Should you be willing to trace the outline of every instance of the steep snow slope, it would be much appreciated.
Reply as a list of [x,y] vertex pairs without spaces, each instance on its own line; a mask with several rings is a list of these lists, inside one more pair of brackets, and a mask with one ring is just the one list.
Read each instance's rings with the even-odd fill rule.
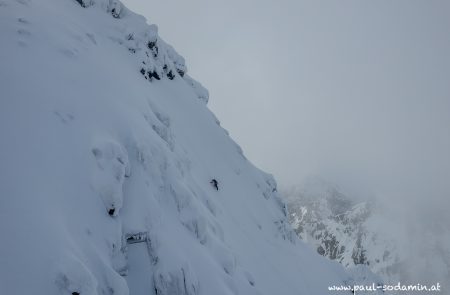
[[[157,35],[157,26],[146,24],[145,19],[131,12],[114,0],[0,0],[0,133],[1,137],[0,172],[0,294],[190,294],[324,294],[328,285],[349,279],[339,265],[324,259],[299,242],[287,224],[285,208],[277,195],[275,180],[249,163],[206,106],[209,92],[187,75],[183,59]],[[218,181],[218,190],[209,183],[213,178]]]

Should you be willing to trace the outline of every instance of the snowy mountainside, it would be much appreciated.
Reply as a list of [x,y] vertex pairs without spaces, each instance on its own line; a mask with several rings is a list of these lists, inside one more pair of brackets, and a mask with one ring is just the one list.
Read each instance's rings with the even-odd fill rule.
[[253,166],[207,108],[208,92],[197,82],[188,76],[183,58],[159,37],[156,26],[147,24],[144,18],[127,9],[117,0],[0,0],[0,81],[1,85],[0,126],[1,143],[0,198],[0,290],[0,294],[133,294],[183,295],[210,294],[324,294],[329,285],[351,280],[340,265],[323,258],[299,241],[288,224],[286,208],[278,195],[274,179]]

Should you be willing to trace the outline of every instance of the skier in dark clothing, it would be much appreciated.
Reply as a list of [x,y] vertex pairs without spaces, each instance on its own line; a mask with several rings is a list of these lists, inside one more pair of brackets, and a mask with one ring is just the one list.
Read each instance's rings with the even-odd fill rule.
[[218,181],[216,179],[212,179],[210,182],[210,183],[218,192],[219,188],[218,185]]

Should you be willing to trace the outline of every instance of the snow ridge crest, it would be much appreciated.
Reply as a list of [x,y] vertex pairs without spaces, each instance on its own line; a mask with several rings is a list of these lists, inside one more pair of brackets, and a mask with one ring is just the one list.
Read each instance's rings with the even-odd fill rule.
[[181,78],[192,87],[200,100],[207,104],[209,99],[209,92],[197,81],[191,78],[187,73],[187,68],[185,64],[185,59],[175,51],[173,47],[160,38],[158,34],[158,28],[155,24],[148,25],[143,18],[128,9],[118,0],[72,0],[77,2],[83,8],[97,8],[109,14],[114,18],[123,22],[135,23],[139,19],[141,23],[136,26],[128,26],[134,30],[130,30],[122,37],[117,40],[120,44],[126,47],[131,54],[135,55],[137,59],[141,62],[141,67],[139,70],[143,77],[150,82],[166,79],[172,80]]

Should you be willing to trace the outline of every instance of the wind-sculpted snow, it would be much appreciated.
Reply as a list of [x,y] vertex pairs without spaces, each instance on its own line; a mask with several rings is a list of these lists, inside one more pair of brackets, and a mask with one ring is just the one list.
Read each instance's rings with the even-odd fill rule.
[[130,168],[127,154],[125,149],[119,144],[113,141],[100,141],[92,148],[92,152],[96,160],[98,168],[94,172],[92,183],[94,189],[101,197],[109,214],[116,217],[123,204],[123,188],[122,188],[125,177],[130,177]]
[[258,294],[324,294],[330,284],[339,284],[350,278],[337,263],[327,261],[299,242],[287,222],[285,206],[278,195],[275,180],[248,162],[239,146],[232,140],[207,108],[208,92],[188,76],[184,59],[160,38],[155,25],[148,25],[145,19],[126,9],[119,1],[98,0],[0,0],[0,96],[1,169],[0,174],[0,233],[4,240],[0,244],[0,294],[96,295],[113,294],[201,295]]

